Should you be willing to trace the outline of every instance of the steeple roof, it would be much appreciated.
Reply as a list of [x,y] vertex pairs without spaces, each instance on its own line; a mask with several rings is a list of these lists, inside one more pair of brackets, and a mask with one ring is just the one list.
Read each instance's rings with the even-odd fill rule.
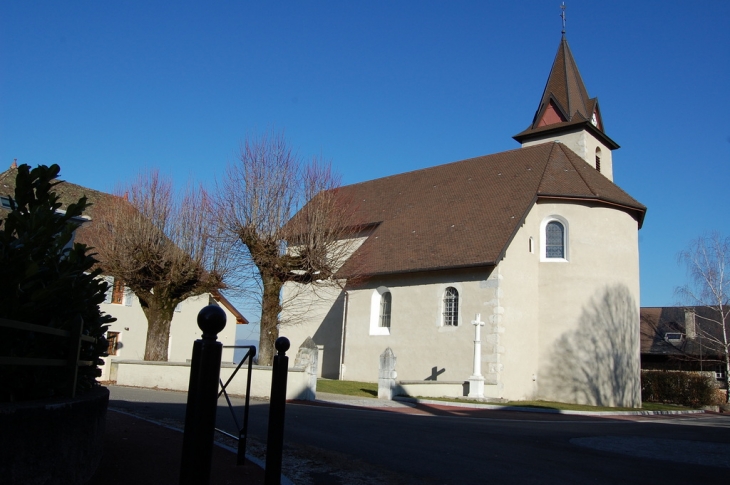
[[564,34],[560,42],[539,106],[529,127],[513,137],[519,142],[528,141],[534,138],[552,134],[557,131],[567,131],[580,127],[588,129],[595,136],[602,140],[609,148],[614,149],[620,147],[615,142],[605,135],[603,122],[601,116],[597,98],[590,98]]

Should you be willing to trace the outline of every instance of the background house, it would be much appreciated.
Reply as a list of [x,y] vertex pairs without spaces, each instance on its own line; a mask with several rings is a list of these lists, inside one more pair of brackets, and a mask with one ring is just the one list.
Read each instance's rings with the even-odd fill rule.
[[704,306],[695,307],[655,307],[641,308],[641,370],[670,370],[711,372],[723,387],[727,387],[727,378],[725,374],[724,351],[719,342],[722,342],[722,328],[718,323],[719,314],[716,308]]
[[[147,321],[139,301],[132,291],[119,280],[106,276],[109,287],[106,300],[101,306],[101,310],[118,319],[110,325],[107,335],[110,343],[109,354],[102,369],[102,381],[108,377],[111,360],[142,360],[144,356],[147,332]],[[202,335],[197,325],[197,313],[205,306],[212,303],[221,306],[227,314],[227,325],[218,337],[224,346],[233,346],[236,342],[236,325],[249,323],[241,313],[222,295],[217,292],[213,294],[205,294],[190,298],[180,303],[175,311],[171,326],[168,348],[168,362],[184,362],[192,357],[192,343]],[[112,195],[63,181],[54,187],[64,210],[68,204],[76,202],[84,195],[92,203]],[[0,195],[7,203],[7,197],[14,194],[17,166],[15,162],[10,168],[0,174]],[[75,242],[85,243],[85,235],[94,230],[93,204],[89,209],[75,235]],[[234,362],[234,349],[223,349],[223,362]],[[2,210],[9,210],[9,204],[3,203]]]
[[378,379],[379,355],[388,347],[396,354],[398,379],[466,382],[472,373],[476,314],[485,324],[481,332],[482,350],[480,358],[486,397],[510,399],[541,399],[604,405],[639,406],[639,263],[638,232],[647,209],[613,183],[613,152],[619,145],[607,136],[598,101],[589,97],[566,40],[563,35],[536,112],[528,127],[514,137],[522,148],[342,187],[340,193],[354,204],[356,224],[373,229],[352,236],[362,239],[338,273],[344,289],[331,289],[328,296],[306,294],[307,288],[295,288],[309,311],[297,325],[284,326],[279,332],[291,339],[294,349],[309,336],[322,348],[322,376],[332,378],[369,381]]

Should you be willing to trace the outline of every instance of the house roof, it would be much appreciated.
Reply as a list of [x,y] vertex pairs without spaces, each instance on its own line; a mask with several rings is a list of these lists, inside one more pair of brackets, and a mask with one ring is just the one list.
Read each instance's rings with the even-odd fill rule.
[[[716,323],[719,314],[716,308],[704,306],[696,307],[646,307],[640,309],[640,329],[641,355],[658,355],[691,358],[698,358],[702,356],[710,358],[722,355],[721,345],[714,343],[712,339],[722,341],[722,327]],[[695,338],[690,338],[685,317],[685,310],[689,310],[695,313]],[[683,334],[681,340],[672,343],[666,340],[666,333],[676,333]]]
[[[103,199],[113,197],[112,195],[99,191],[64,181],[58,181],[59,183],[53,187],[53,191],[58,195],[62,210],[65,210],[70,204],[78,202],[81,197],[86,196],[87,200],[91,205],[83,215],[92,218],[93,216],[93,205]],[[9,169],[4,172],[0,173],[0,196],[14,196],[16,178],[18,170],[14,163]],[[76,232],[75,241],[80,243],[87,244],[85,236],[90,229],[89,224],[83,224]]]
[[[602,141],[612,150],[620,147],[605,134],[604,127],[597,98],[590,98],[568,44],[566,37],[563,35],[537,110],[529,127],[516,135],[514,139],[521,143],[536,138],[549,135],[556,131],[563,131],[581,128],[585,129]],[[596,125],[590,122],[596,114]]]
[[[82,196],[86,196],[89,202],[93,203],[103,198],[112,196],[106,193],[74,184],[64,181],[60,181],[53,189],[55,193],[59,196],[59,201],[62,205],[61,209],[65,209],[69,204],[77,202]],[[18,171],[17,167],[13,166],[0,174],[0,194],[4,196],[8,195],[13,196],[15,191],[15,184]]]
[[236,324],[248,324],[249,322],[235,307],[232,303],[217,290],[214,290],[211,294],[212,298],[221,305],[222,305],[231,312],[236,319]]
[[536,202],[547,200],[583,201],[612,206],[630,213],[641,227],[646,208],[561,143],[550,142],[341,187],[341,195],[355,207],[355,224],[373,227],[365,241],[339,271],[342,276],[357,274],[372,275],[466,267],[491,266],[498,263],[527,214]]

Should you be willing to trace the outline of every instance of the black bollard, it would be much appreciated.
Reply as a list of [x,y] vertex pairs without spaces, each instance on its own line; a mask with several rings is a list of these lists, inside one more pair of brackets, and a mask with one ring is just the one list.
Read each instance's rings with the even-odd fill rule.
[[280,336],[275,342],[275,347],[278,352],[273,361],[268,430],[265,475],[265,485],[280,485],[282,462],[284,427],[288,366],[288,358],[285,354],[290,347],[289,339]]
[[195,341],[193,347],[186,413],[179,484],[185,485],[209,484],[214,436],[218,389],[222,351],[222,344],[217,341],[217,334],[226,326],[226,313],[217,305],[208,305],[200,311],[197,318],[198,327],[203,331],[202,338]]

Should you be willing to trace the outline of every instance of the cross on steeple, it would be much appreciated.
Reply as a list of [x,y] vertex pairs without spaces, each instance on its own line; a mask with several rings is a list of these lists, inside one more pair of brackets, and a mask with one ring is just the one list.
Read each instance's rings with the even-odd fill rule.
[[566,17],[565,13],[566,7],[564,2],[562,2],[561,9],[561,13],[560,15],[562,19],[562,34],[565,35],[566,31]]

